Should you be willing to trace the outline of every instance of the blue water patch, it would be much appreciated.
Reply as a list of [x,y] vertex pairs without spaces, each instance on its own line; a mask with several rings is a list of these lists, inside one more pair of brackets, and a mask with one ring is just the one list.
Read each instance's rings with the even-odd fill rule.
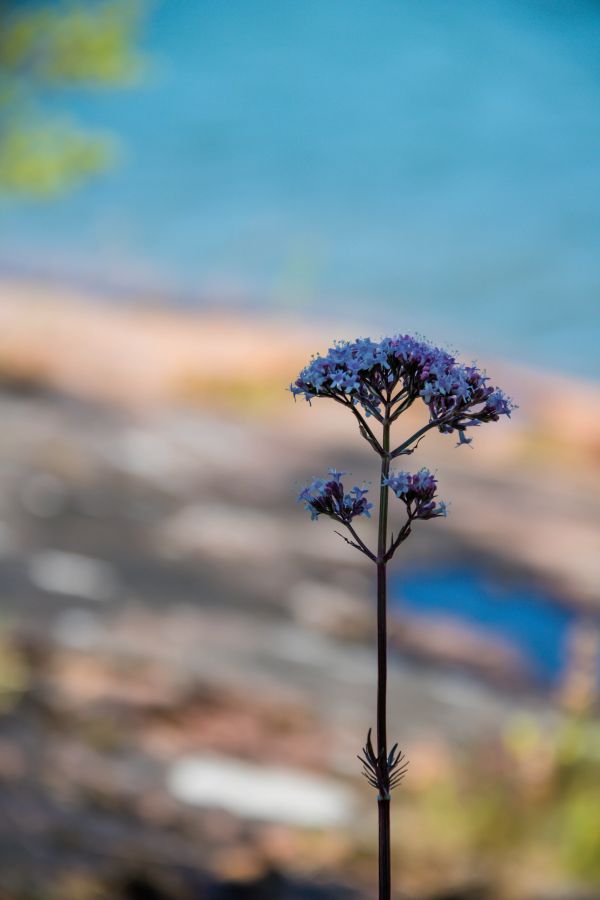
[[438,0],[366,3],[362,0],[254,0],[159,3],[149,20],[147,43],[152,62],[147,78],[134,91],[60,91],[50,101],[89,128],[113,133],[122,143],[121,163],[103,177],[45,204],[0,205],[1,262],[144,285],[200,301],[245,302],[273,309],[357,319],[373,332],[417,330],[476,355],[499,355],[599,378],[600,243],[600,4],[579,0],[442,3]]
[[556,682],[567,661],[567,642],[570,630],[576,621],[577,613],[558,604],[537,588],[523,583],[502,583],[484,572],[465,567],[438,570],[422,569],[399,573],[390,577],[390,609],[404,610],[424,618],[435,614],[453,618],[474,627],[484,635],[508,642],[522,653],[538,678],[547,684]]

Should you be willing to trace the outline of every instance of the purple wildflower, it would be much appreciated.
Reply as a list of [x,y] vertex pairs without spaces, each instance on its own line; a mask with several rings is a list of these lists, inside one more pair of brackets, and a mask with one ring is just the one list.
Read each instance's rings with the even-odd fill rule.
[[294,395],[302,395],[310,402],[313,398],[328,397],[353,408],[360,406],[367,417],[373,416],[382,423],[387,411],[389,420],[393,421],[419,397],[429,408],[430,423],[442,433],[464,432],[466,428],[497,420],[502,415],[510,416],[514,404],[499,388],[488,385],[489,377],[474,365],[468,366],[458,362],[449,352],[410,335],[398,335],[375,342],[368,338],[335,343],[324,356],[315,356],[289,388]]
[[[343,524],[352,537],[336,532],[346,543],[366,556],[377,568],[377,724],[375,747],[369,730],[360,760],[368,783],[378,791],[379,823],[379,900],[391,900],[390,792],[401,781],[406,769],[404,756],[395,743],[389,750],[387,738],[387,566],[400,546],[410,535],[415,521],[446,516],[446,505],[437,498],[437,479],[426,467],[415,473],[390,471],[390,463],[399,456],[413,453],[428,431],[436,429],[442,433],[456,432],[459,445],[472,443],[466,430],[511,414],[512,402],[499,388],[492,387],[486,374],[473,365],[459,363],[450,353],[411,336],[401,335],[375,342],[368,339],[336,343],[325,356],[315,356],[289,388],[294,396],[303,395],[308,402],[317,397],[327,397],[347,407],[358,422],[360,433],[380,458],[381,474],[377,548],[371,549],[356,532],[351,524],[354,516],[369,515],[372,505],[365,500],[367,490],[356,487],[346,494],[341,480],[343,473],[330,469],[328,480],[317,478],[298,495],[314,519],[326,515]],[[396,447],[392,443],[393,423],[417,400],[422,400],[429,410],[429,421]],[[405,504],[406,516],[399,528],[388,536],[388,488]],[[382,427],[373,427],[368,417],[373,417]]]
[[423,468],[414,474],[403,471],[392,473],[387,477],[383,477],[383,484],[389,486],[398,499],[405,503],[407,510],[410,519],[429,519],[447,515],[447,509],[445,503],[436,499],[437,481],[434,475],[427,468]]
[[368,490],[355,486],[346,494],[341,479],[345,473],[329,469],[329,479],[316,479],[301,491],[298,497],[298,501],[303,501],[313,520],[317,519],[319,515],[325,515],[335,519],[345,524],[349,524],[355,517],[363,515],[370,517],[370,511],[374,506],[365,499]]

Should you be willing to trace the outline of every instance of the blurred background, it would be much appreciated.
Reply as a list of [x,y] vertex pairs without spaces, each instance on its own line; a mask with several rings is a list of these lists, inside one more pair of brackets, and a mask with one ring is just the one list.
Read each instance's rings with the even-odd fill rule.
[[[374,581],[370,564],[294,503],[304,480],[333,466],[353,472],[353,483],[377,478],[377,461],[342,408],[294,401],[286,389],[313,352],[324,352],[336,338],[414,331],[478,361],[520,406],[512,419],[481,429],[470,447],[456,448],[452,436],[430,435],[409,463],[436,469],[450,517],[421,525],[395,559],[390,576],[390,732],[410,758],[410,772],[392,807],[396,897],[417,900],[590,900],[600,898],[600,427],[598,415],[600,364],[600,5],[579,0],[440,3],[342,0],[192,2],[0,0],[0,900],[276,900],[374,897],[376,867],[376,804],[355,760],[375,714]],[[399,434],[421,426],[425,407],[398,424]],[[365,521],[360,532],[372,542],[374,525]]]

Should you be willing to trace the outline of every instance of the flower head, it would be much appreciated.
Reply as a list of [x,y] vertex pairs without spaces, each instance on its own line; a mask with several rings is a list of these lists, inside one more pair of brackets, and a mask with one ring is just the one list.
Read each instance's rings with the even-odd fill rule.
[[347,405],[360,406],[367,417],[373,416],[382,422],[383,409],[388,408],[392,419],[419,398],[429,408],[430,420],[443,433],[464,432],[466,428],[497,420],[502,415],[510,416],[514,404],[499,388],[490,386],[488,376],[474,365],[468,366],[458,362],[450,352],[411,335],[398,335],[375,342],[369,338],[336,342],[324,356],[314,356],[290,387],[293,396],[302,395],[307,400],[320,397],[329,397]]
[[347,524],[351,522],[353,518],[363,515],[369,517],[373,505],[366,500],[365,496],[369,490],[356,486],[346,493],[341,478],[345,473],[330,469],[328,479],[316,479],[302,490],[298,497],[298,501],[303,501],[306,509],[310,512],[313,520],[320,515],[325,515]]
[[388,477],[383,479],[383,484],[389,486],[398,499],[405,503],[407,510],[410,519],[429,519],[447,515],[447,509],[445,503],[436,499],[437,481],[434,475],[427,468],[423,468],[414,474],[403,471],[390,473]]

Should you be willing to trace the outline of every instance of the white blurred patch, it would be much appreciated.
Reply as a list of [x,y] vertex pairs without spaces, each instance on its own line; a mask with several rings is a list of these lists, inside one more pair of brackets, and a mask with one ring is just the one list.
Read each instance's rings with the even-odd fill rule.
[[184,757],[172,765],[167,776],[168,789],[176,799],[194,805],[220,808],[240,817],[284,823],[304,827],[332,827],[349,821],[354,811],[353,795],[350,790],[333,780],[282,767],[263,767],[235,760],[206,755],[201,757]]
[[123,434],[114,454],[113,461],[130,474],[156,482],[161,482],[165,479],[171,480],[178,461],[177,454],[172,447],[161,434],[157,434],[149,430],[131,428]]
[[280,525],[273,516],[250,509],[211,503],[210,504],[189,506],[178,513],[167,522],[160,543],[173,553],[200,553],[229,560],[238,559],[270,560],[284,545],[284,536]]
[[28,566],[30,580],[37,587],[46,592],[75,596],[96,601],[105,601],[114,596],[117,590],[118,583],[114,567],[106,562],[72,553],[48,550],[35,554],[30,560]]

